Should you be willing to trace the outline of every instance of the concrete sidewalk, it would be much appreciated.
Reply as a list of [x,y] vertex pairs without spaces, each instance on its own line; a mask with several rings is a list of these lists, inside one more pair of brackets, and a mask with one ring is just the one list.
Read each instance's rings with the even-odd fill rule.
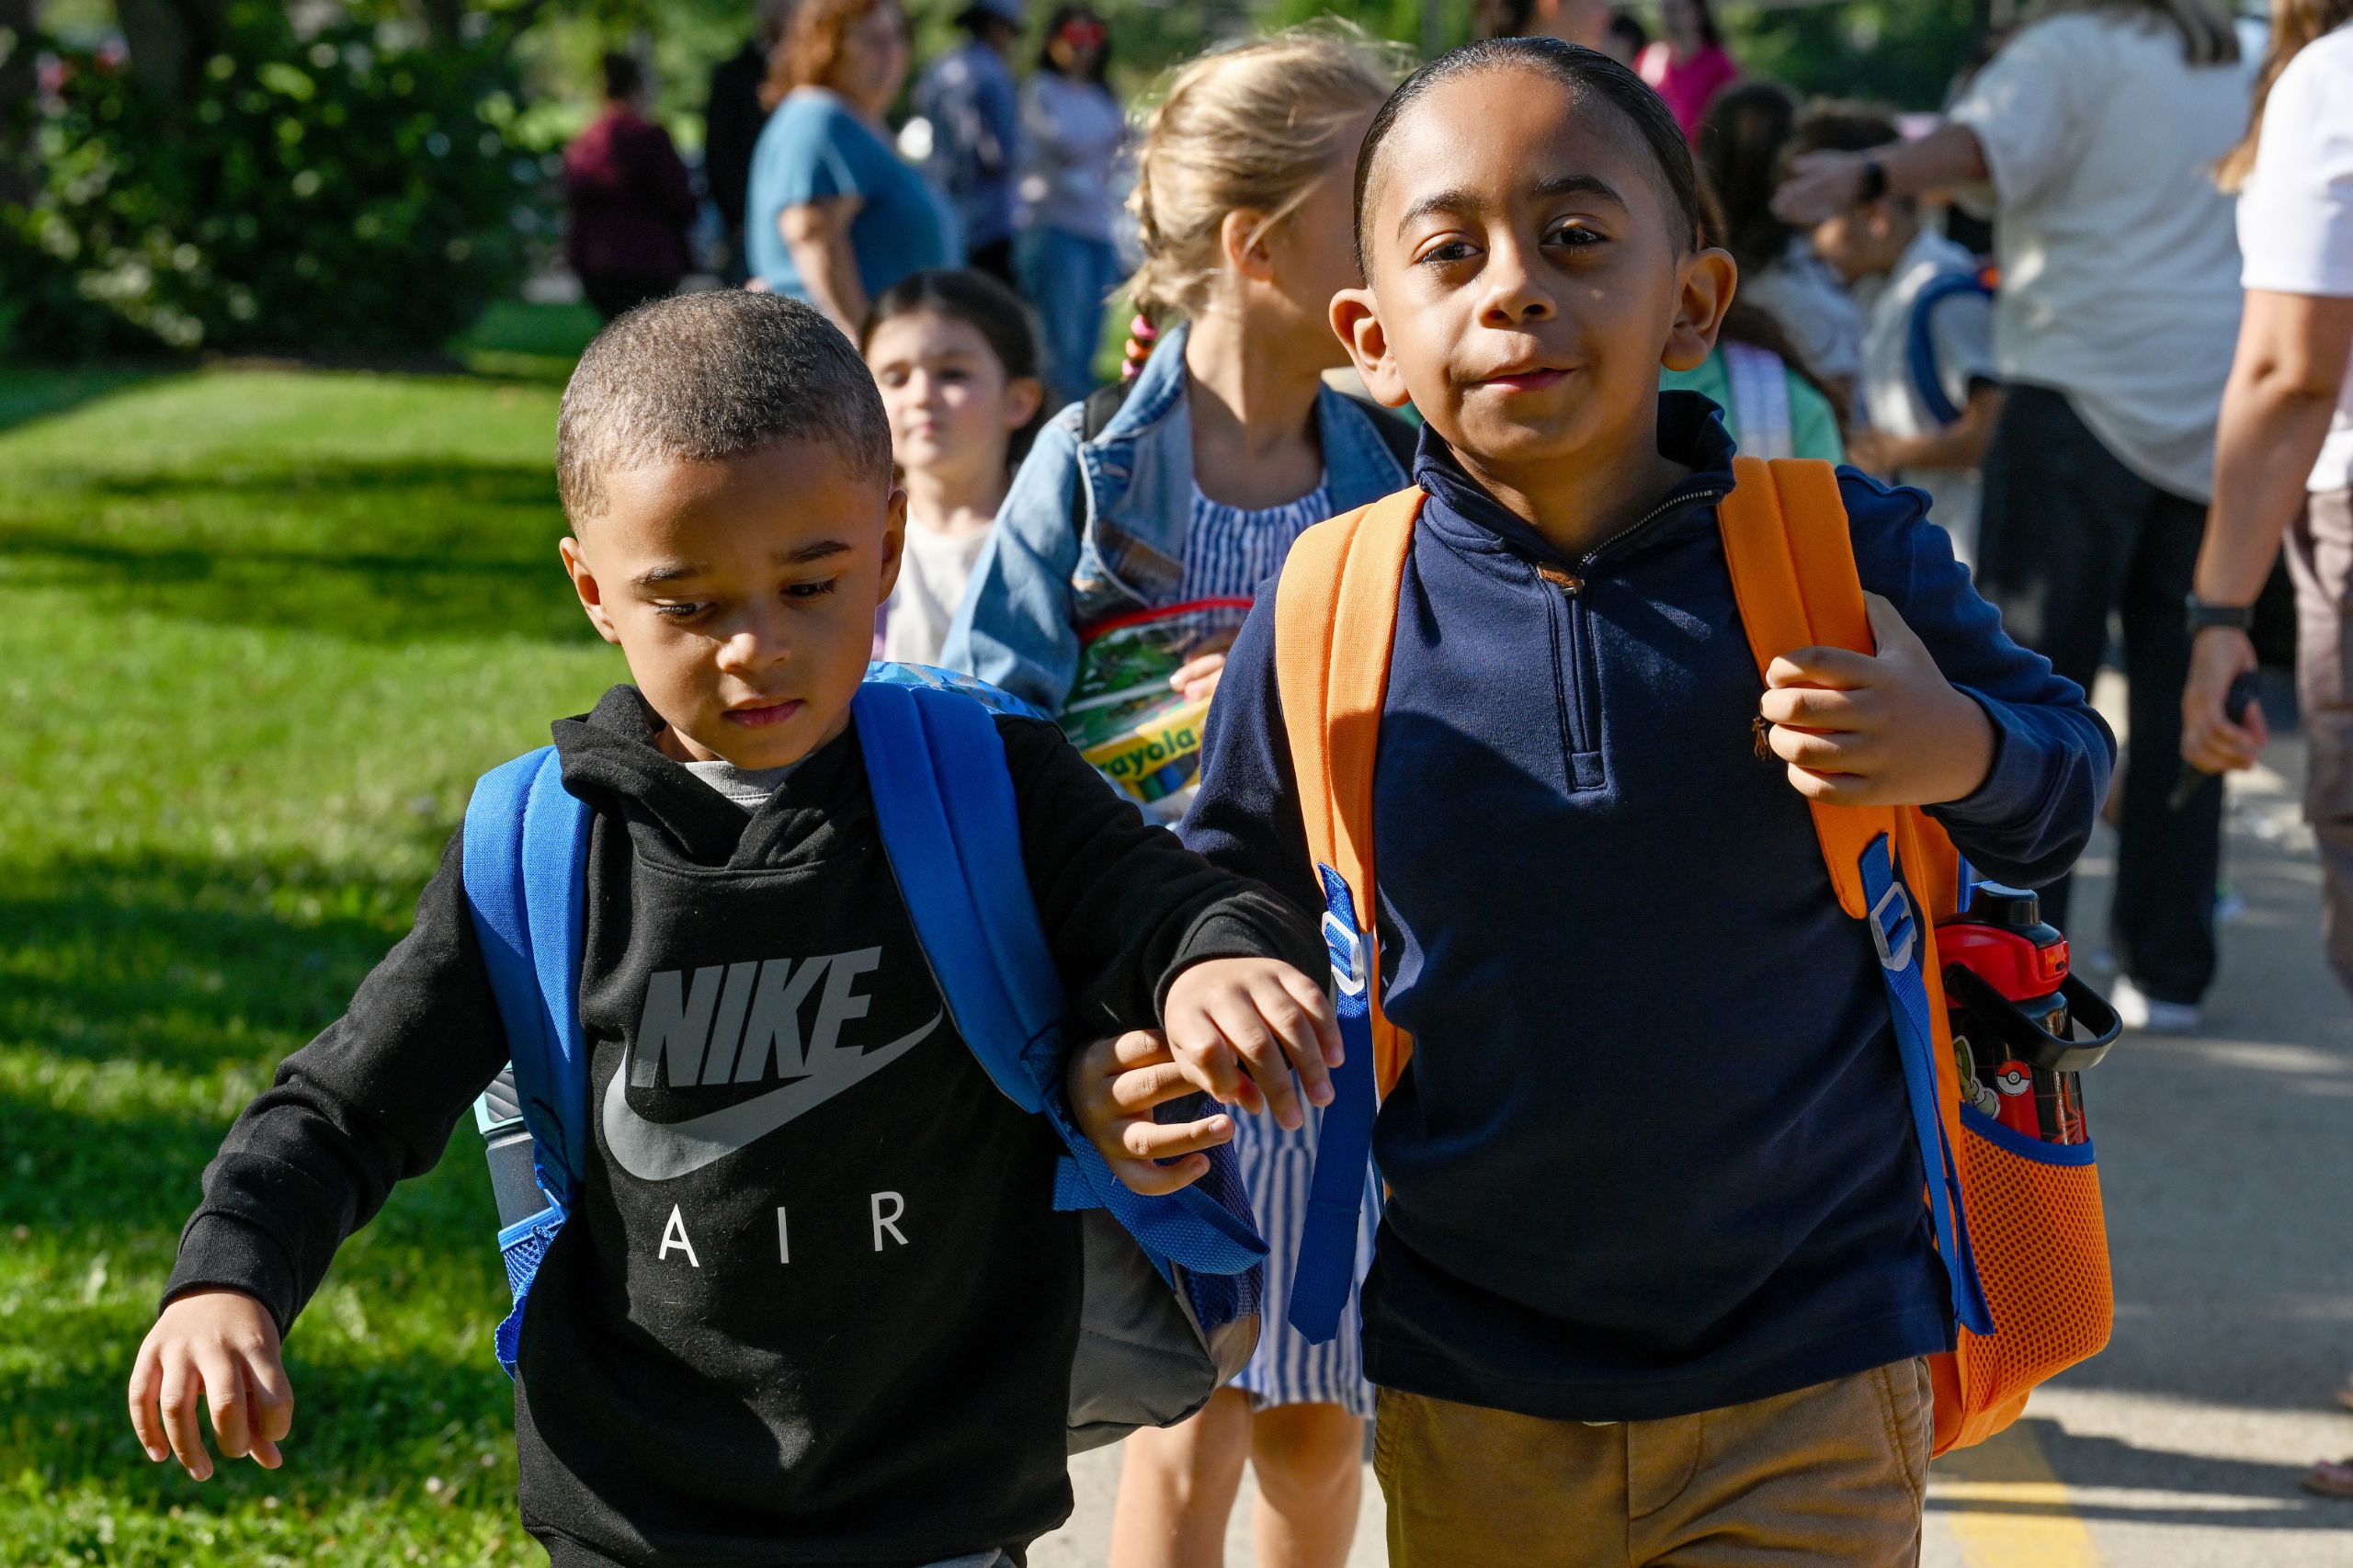
[[[2223,930],[2224,967],[2197,1037],[2129,1037],[2086,1082],[2086,1107],[2099,1151],[2120,1312],[2110,1349],[2039,1392],[2026,1420],[2000,1439],[1938,1464],[1932,1476],[1925,1562],[1931,1568],[2327,1568],[2353,1564],[2353,1504],[2306,1495],[2296,1483],[2313,1459],[2353,1454],[2353,1420],[2330,1396],[2353,1366],[2353,1234],[2345,1207],[2353,1186],[2353,1011],[2319,959],[2318,873],[2297,808],[2302,746],[2294,738],[2275,743],[2262,772],[2232,780],[2226,876],[2245,907]],[[1033,1568],[1100,1568],[1120,1456],[1116,1448],[1076,1462],[1077,1511],[1069,1528],[1038,1544]],[[2114,845],[2105,829],[2085,862],[2075,919],[2078,966],[2097,983]],[[1381,1501],[1369,1471],[1354,1568],[1382,1564]],[[1246,1490],[1229,1535],[1228,1562],[1250,1564]]]

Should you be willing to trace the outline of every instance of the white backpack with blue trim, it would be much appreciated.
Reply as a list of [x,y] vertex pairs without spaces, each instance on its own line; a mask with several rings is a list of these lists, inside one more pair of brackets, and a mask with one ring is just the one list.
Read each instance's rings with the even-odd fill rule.
[[[1063,1091],[1064,994],[1028,885],[1011,782],[992,713],[1030,711],[995,687],[921,665],[874,665],[852,705],[885,848],[922,947],[960,1032],[997,1086],[1024,1109],[1047,1117],[1067,1150],[1057,1169],[1055,1208],[1082,1212],[1085,1293],[1067,1426],[1074,1453],[1190,1415],[1247,1362],[1258,1337],[1263,1243],[1230,1148],[1212,1150],[1211,1173],[1177,1194],[1148,1199],[1126,1189],[1072,1121]],[[508,1040],[511,1064],[477,1104],[503,1225],[498,1239],[514,1301],[495,1337],[500,1363],[514,1375],[522,1319],[539,1266],[571,1210],[591,1140],[587,1053],[578,1009],[590,810],[563,789],[560,761],[549,746],[483,775],[468,806],[462,849],[465,891]]]

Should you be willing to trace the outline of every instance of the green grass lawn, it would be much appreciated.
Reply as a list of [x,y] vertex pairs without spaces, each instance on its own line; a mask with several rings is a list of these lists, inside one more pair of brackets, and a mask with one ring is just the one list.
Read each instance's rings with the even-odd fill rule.
[[550,718],[583,710],[623,667],[585,626],[558,568],[551,448],[562,370],[582,337],[578,315],[515,309],[492,319],[462,350],[476,374],[430,377],[265,370],[0,372],[0,1562],[306,1564],[544,1561],[514,1521],[510,1393],[489,1346],[506,1296],[480,1149],[464,1123],[439,1169],[405,1187],[343,1254],[287,1346],[299,1409],[282,1471],[239,1463],[202,1487],[144,1460],[127,1426],[122,1389],[210,1151],[278,1060],[335,1017],[364,972],[407,926],[415,897],[481,770],[545,740]]

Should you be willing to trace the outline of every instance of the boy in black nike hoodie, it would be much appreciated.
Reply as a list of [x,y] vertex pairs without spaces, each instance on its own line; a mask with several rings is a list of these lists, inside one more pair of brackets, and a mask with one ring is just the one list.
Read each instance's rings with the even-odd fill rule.
[[[593,807],[581,994],[595,1130],[574,1210],[544,1260],[523,1325],[517,1403],[523,1518],[558,1563],[910,1564],[1010,1558],[1068,1515],[1064,1410],[1082,1290],[1077,1219],[1053,1210],[1054,1134],[1001,1095],[955,1032],[882,851],[849,704],[900,556],[906,498],[893,489],[884,412],[856,351],[814,311],[768,296],[722,292],[653,304],[618,321],[590,347],[566,392],[559,435],[559,485],[574,530],[561,552],[590,620],[626,653],[635,680],[553,730],[566,789]],[[363,983],[348,1013],[288,1060],[225,1139],[130,1384],[134,1424],[151,1458],[210,1475],[195,1403],[204,1394],[222,1451],[276,1467],[292,1405],[278,1344],[345,1239],[378,1211],[394,1181],[426,1171],[508,1052],[461,884],[461,844],[453,838],[406,937]],[[998,719],[1022,824],[1024,865],[1081,1034],[1147,1028],[1249,1050],[1284,1120],[1301,1116],[1283,1058],[1320,1104],[1338,1039],[1318,983],[1322,944],[1289,907],[1145,825],[1045,722]],[[1138,1179],[1181,1183],[1231,1128],[1215,1117],[1155,1132],[1091,1127],[1112,1158],[1191,1156]]]

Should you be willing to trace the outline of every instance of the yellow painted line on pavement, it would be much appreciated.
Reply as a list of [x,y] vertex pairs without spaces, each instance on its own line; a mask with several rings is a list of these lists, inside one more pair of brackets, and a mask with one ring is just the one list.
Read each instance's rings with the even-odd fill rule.
[[2035,1433],[2036,1422],[2023,1421],[1975,1449],[1961,1450],[1938,1462],[1930,1475],[1930,1494],[1968,1568],[2096,1568],[2102,1561],[2086,1524],[2070,1511],[2070,1491],[2053,1473]]

